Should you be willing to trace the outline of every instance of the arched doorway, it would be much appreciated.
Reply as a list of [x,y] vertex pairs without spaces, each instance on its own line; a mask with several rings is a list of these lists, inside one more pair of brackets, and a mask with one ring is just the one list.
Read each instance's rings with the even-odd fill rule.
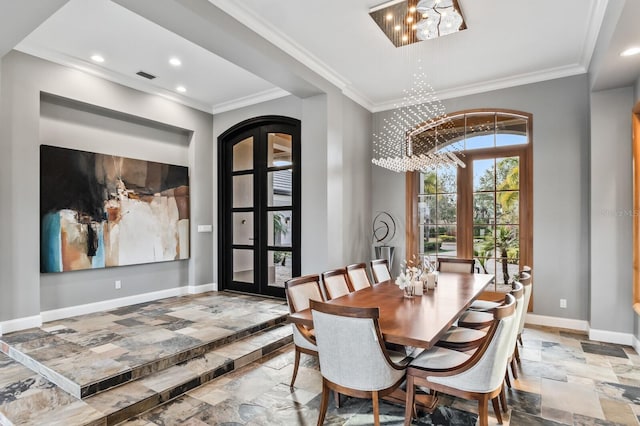
[[280,297],[284,297],[284,281],[300,273],[300,120],[279,116],[264,116],[246,120],[232,127],[219,136],[218,186],[219,202],[219,286],[223,289]]

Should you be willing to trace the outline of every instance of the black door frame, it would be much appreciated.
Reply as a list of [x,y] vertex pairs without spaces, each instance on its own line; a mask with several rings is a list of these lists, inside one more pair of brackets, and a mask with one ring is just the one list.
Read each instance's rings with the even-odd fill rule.
[[[284,289],[267,285],[267,251],[278,248],[266,244],[268,236],[268,226],[265,226],[266,221],[259,219],[267,217],[269,211],[279,209],[267,206],[267,171],[278,171],[278,167],[267,167],[267,133],[284,133],[292,135],[292,157],[293,161],[292,178],[292,236],[291,257],[292,277],[299,276],[301,268],[300,250],[301,246],[301,207],[300,134],[301,125],[300,120],[282,116],[269,115],[248,119],[233,126],[218,136],[218,224],[219,228],[218,249],[218,278],[219,288],[284,298]],[[233,186],[232,177],[243,172],[233,172],[232,157],[234,144],[250,136],[254,137],[253,199],[254,225],[254,245],[233,245],[233,225],[232,220],[233,212],[247,211],[247,209],[233,208],[232,203]],[[232,254],[234,248],[254,249],[254,284],[233,281],[233,259]]]

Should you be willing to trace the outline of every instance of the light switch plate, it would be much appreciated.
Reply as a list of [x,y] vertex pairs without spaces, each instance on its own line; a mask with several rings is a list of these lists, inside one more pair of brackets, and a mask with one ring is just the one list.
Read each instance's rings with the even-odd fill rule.
[[200,233],[212,232],[212,225],[198,225],[197,230]]

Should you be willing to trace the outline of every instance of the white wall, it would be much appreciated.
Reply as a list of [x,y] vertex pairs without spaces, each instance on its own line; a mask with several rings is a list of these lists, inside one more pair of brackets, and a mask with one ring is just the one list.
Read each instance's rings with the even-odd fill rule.
[[[535,314],[586,320],[589,314],[589,202],[589,90],[587,76],[582,75],[442,101],[448,112],[479,108],[505,108],[533,113],[534,209],[534,277],[533,304]],[[383,210],[390,211],[398,221],[397,242],[390,244],[397,246],[396,264],[404,258],[405,194],[404,176],[373,166],[373,213]],[[376,132],[391,111],[374,114],[373,128]],[[568,308],[559,309],[559,298],[568,299]]]
[[[213,240],[211,234],[194,232],[197,224],[212,224],[212,150],[211,115],[197,111],[158,97],[142,93],[99,78],[14,51],[2,58],[2,107],[0,121],[2,132],[0,166],[2,170],[0,224],[0,268],[3,272],[0,302],[0,321],[39,315],[41,311],[101,301],[182,286],[213,283]],[[40,141],[138,158],[153,157],[159,161],[189,164],[191,188],[191,260],[54,274],[39,274],[39,145]],[[51,114],[45,113],[42,132],[74,129],[79,132],[67,134],[80,137],[87,136],[86,140],[67,140],[60,134],[40,134],[41,115],[40,105],[42,92],[139,118],[139,137],[130,138],[123,129],[134,130],[129,124],[119,129],[106,123],[110,120],[102,120],[103,127],[83,128],[88,122],[64,123],[62,119],[54,126]],[[184,138],[153,139],[163,134],[159,123],[194,133],[187,146]],[[114,290],[115,279],[122,279],[122,290]]]
[[633,87],[627,87],[618,89],[591,93],[591,172],[590,181],[591,249],[589,266],[591,271],[591,306],[590,325],[592,330],[603,330],[629,333],[633,332],[632,289],[632,219],[633,215],[632,190],[632,163],[631,112],[633,105]]

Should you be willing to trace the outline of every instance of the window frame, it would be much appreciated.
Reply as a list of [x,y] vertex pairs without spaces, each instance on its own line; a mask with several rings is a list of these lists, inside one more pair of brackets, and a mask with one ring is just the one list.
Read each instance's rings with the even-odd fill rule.
[[[471,109],[448,114],[453,117],[458,115],[478,113],[499,113],[518,115],[527,119],[528,144],[499,146],[466,150],[459,157],[468,167],[458,168],[457,181],[457,251],[459,257],[466,258],[473,258],[473,176],[470,166],[474,160],[510,157],[516,156],[520,157],[520,198],[519,202],[520,228],[520,270],[525,265],[533,267],[533,118],[532,114],[514,110],[504,109]],[[418,198],[420,186],[420,171],[406,173],[405,179],[406,183],[406,258],[411,258],[418,255],[418,245],[421,239],[418,224],[419,219],[418,206]]]

